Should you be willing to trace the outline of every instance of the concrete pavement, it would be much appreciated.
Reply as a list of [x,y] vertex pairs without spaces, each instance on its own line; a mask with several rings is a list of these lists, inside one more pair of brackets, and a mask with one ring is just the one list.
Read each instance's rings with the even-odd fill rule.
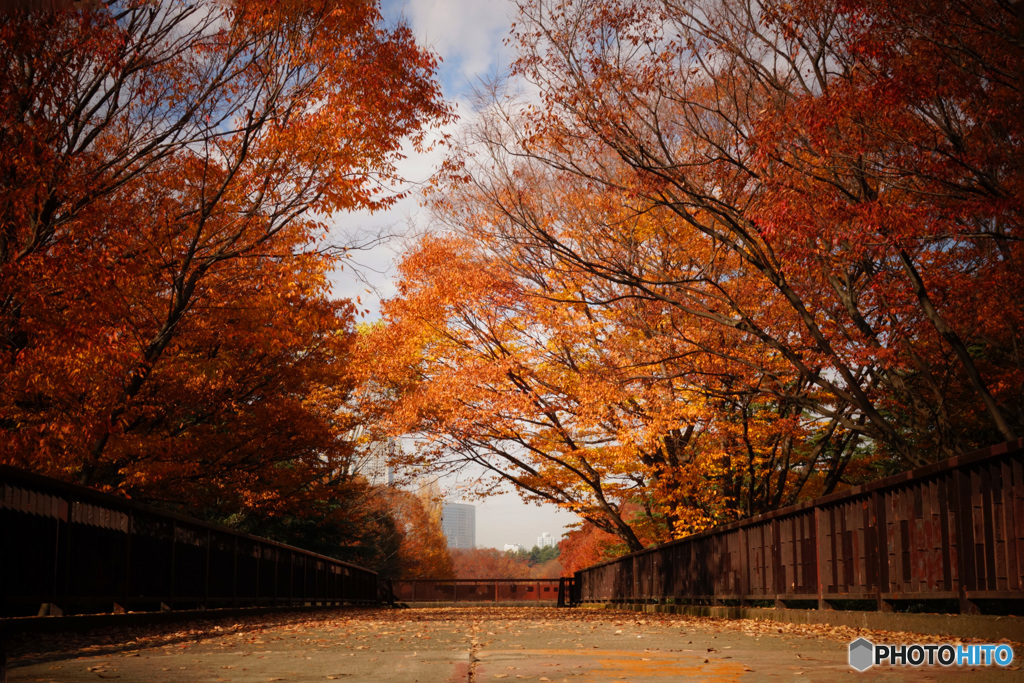
[[[852,629],[607,611],[537,608],[433,608],[396,610],[356,609],[219,621],[135,630],[129,633],[58,634],[13,640],[10,646],[9,681],[95,681],[110,679],[188,683],[200,681],[352,681],[417,683],[506,681],[599,682],[626,681],[670,682],[689,679],[702,681],[777,680],[830,681],[861,676],[847,664],[847,643],[861,635],[879,642],[916,642],[910,634],[888,634]],[[875,667],[868,672],[872,680],[945,680],[994,681],[1024,680],[1019,664],[1024,652],[1018,646],[1013,669],[917,667]]]

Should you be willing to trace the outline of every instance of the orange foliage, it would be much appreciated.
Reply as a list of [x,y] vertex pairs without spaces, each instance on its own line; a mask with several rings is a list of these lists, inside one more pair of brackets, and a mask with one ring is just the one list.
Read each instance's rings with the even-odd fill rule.
[[565,575],[571,575],[578,571],[594,565],[623,555],[626,551],[620,540],[615,536],[599,529],[587,522],[583,522],[578,528],[568,531],[559,545],[561,561]]
[[557,558],[538,564],[531,568],[530,574],[530,578],[559,578],[565,575],[565,570],[562,564],[561,558]]
[[447,546],[447,540],[444,535],[439,514],[432,514],[432,508],[437,507],[430,501],[406,491],[385,486],[378,491],[388,515],[394,520],[396,532],[400,535],[396,559],[391,565],[396,567],[392,572],[395,578],[411,579],[422,578],[456,578],[452,555]]
[[376,2],[325,0],[299,3],[127,0],[94,11],[8,14],[0,28],[0,357],[0,461],[128,495],[228,513],[239,510],[303,514],[310,504],[343,491],[353,420],[343,409],[354,383],[348,370],[354,314],[348,302],[330,300],[328,276],[343,249],[326,243],[328,217],[334,212],[385,207],[396,199],[386,192],[405,138],[421,144],[426,130],[450,117],[431,78],[435,59],[415,45],[407,28],[384,29]]
[[[617,537],[598,528],[587,520],[566,533],[559,544],[560,560],[564,568],[564,575],[570,575],[586,567],[622,556],[630,552],[630,548]],[[637,533],[644,547],[659,544],[663,539],[663,530],[654,524],[641,505],[629,501],[623,507],[623,513]]]
[[[885,449],[902,468],[1022,434],[1022,367],[1014,354],[1023,304],[1020,298],[1021,96],[1012,74],[1023,62],[1014,14],[1002,3],[938,0],[892,3],[861,0],[785,3],[724,0],[706,3],[696,14],[680,4],[643,0],[610,3],[598,14],[589,3],[524,2],[515,35],[522,51],[517,71],[538,85],[544,105],[509,115],[507,129],[492,127],[484,133],[492,144],[520,132],[516,153],[573,184],[621,197],[639,221],[661,214],[659,231],[638,234],[627,220],[581,236],[572,224],[530,227],[530,234],[564,266],[609,279],[712,326],[790,367],[787,376],[760,374],[773,383],[808,382],[816,393],[799,402]],[[486,183],[517,175],[490,171]]]
[[512,35],[521,54],[514,71],[537,87],[538,102],[522,103],[498,87],[451,161],[448,182],[432,196],[435,215],[450,231],[434,231],[405,257],[398,294],[363,349],[388,349],[373,366],[374,396],[387,428],[424,437],[418,461],[437,468],[473,462],[531,499],[557,502],[633,549],[1024,434],[1024,365],[1017,350],[1024,344],[1023,101],[1019,20],[1002,2],[953,0],[796,2],[713,0],[693,7],[671,0],[576,1],[524,0]]
[[532,568],[524,561],[518,560],[509,553],[504,552],[491,548],[476,548],[472,549],[451,549],[454,564],[455,578],[462,579],[490,578],[509,579],[532,578]]

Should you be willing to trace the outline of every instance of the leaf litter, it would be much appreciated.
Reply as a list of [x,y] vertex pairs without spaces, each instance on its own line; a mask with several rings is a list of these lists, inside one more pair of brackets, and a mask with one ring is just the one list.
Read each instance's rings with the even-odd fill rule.
[[[198,619],[183,623],[118,626],[87,632],[11,633],[8,642],[9,661],[27,664],[62,659],[92,659],[89,670],[105,678],[119,675],[111,669],[111,657],[139,657],[148,652],[167,653],[184,652],[198,645],[243,656],[263,656],[282,650],[331,648],[350,651],[336,653],[342,656],[371,650],[371,639],[402,634],[391,641],[407,647],[413,658],[418,655],[411,646],[437,636],[463,638],[465,647],[487,647],[495,637],[514,641],[526,629],[553,628],[572,637],[578,647],[602,632],[623,636],[637,636],[654,629],[670,629],[679,634],[681,644],[692,644],[694,637],[707,640],[728,633],[756,638],[794,637],[847,643],[861,636],[876,642],[904,642],[969,644],[987,642],[982,640],[815,624],[794,624],[752,619],[734,620],[666,614],[646,614],[632,618],[602,610],[525,607],[503,608],[470,608],[446,607],[425,609],[399,609],[349,608],[316,612],[296,612]],[[718,647],[704,647],[709,656],[721,656]],[[807,660],[805,654],[797,653],[798,659]]]

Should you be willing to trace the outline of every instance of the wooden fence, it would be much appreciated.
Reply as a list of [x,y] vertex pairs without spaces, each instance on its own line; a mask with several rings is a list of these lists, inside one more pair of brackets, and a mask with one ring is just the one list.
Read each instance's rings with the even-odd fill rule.
[[981,601],[1024,601],[1024,439],[1018,439],[853,489],[721,527],[582,570],[576,574],[574,601],[597,602],[744,605],[767,601],[779,606],[849,607],[841,601],[872,601],[879,610],[888,611],[899,601],[957,601],[962,613],[976,613]]
[[124,499],[0,465],[0,617],[61,613],[97,613],[126,610],[201,609],[224,607],[319,606],[379,603],[377,573],[311,552],[162,511]]
[[[843,601],[870,602],[883,611],[902,601],[956,601],[961,612],[977,612],[980,601],[1024,601],[1024,438],[833,495],[718,528],[582,570],[572,582],[546,584],[542,581],[466,583],[464,599],[532,602],[528,595],[571,591],[571,602],[750,604],[844,606]],[[59,612],[76,613],[128,610],[268,606],[379,604],[378,579],[374,572],[310,552],[153,509],[134,502],[0,466],[0,617]],[[434,581],[434,586],[395,584],[398,599],[419,602],[459,596],[458,582]]]

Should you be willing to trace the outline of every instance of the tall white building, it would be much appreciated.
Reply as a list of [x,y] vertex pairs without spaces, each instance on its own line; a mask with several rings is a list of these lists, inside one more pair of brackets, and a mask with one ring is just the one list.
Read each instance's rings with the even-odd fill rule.
[[442,529],[446,537],[449,548],[458,548],[471,549],[475,547],[475,506],[467,504],[451,503],[445,503],[442,512]]
[[544,532],[541,536],[537,538],[536,546],[540,548],[554,547],[557,543],[556,539],[550,536],[550,533]]
[[[352,456],[349,467],[350,474],[361,474],[374,486],[392,485],[395,481],[395,473],[391,463],[400,448],[398,441],[392,438],[381,440],[364,442],[359,444]],[[349,433],[349,438],[357,443],[362,439],[364,431],[362,424]]]

